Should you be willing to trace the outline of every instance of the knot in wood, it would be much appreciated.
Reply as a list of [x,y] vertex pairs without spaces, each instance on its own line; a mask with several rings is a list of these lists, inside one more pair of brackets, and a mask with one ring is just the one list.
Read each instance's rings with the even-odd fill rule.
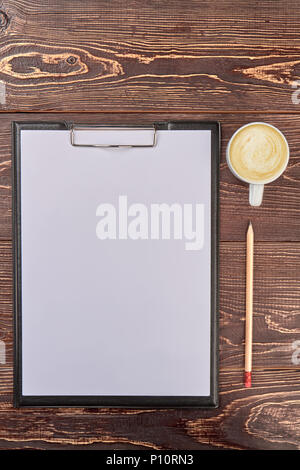
[[67,63],[71,65],[75,64],[77,62],[77,58],[74,56],[69,56],[67,59]]
[[8,27],[9,21],[9,19],[7,15],[4,11],[0,10],[0,30],[4,30]]

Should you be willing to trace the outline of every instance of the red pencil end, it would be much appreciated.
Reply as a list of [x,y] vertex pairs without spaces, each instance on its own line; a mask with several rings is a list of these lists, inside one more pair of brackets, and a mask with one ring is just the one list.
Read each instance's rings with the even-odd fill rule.
[[252,376],[251,372],[245,372],[244,379],[244,383],[246,388],[250,388],[252,385],[251,378],[251,374]]

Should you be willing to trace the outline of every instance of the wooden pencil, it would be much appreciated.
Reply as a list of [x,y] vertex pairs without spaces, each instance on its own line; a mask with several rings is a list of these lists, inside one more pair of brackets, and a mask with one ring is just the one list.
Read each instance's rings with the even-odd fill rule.
[[244,379],[245,387],[251,387],[252,361],[252,351],[253,329],[253,275],[254,253],[254,233],[251,221],[248,227],[247,233],[246,252],[246,304],[245,339],[245,374]]

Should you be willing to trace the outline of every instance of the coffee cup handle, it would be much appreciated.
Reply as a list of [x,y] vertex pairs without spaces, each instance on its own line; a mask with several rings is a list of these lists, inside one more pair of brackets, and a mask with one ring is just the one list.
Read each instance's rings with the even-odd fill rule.
[[250,184],[249,187],[249,202],[251,206],[260,206],[262,202],[264,187],[264,185],[262,184]]

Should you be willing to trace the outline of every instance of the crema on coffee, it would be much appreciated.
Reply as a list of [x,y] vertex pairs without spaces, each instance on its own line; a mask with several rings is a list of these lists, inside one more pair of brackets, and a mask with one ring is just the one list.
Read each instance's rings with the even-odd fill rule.
[[266,182],[275,178],[282,172],[286,165],[289,156],[287,143],[282,135],[274,128],[264,124],[259,123],[247,126],[238,131],[232,140],[230,145],[229,154],[230,163],[237,174],[246,180],[256,182]]

